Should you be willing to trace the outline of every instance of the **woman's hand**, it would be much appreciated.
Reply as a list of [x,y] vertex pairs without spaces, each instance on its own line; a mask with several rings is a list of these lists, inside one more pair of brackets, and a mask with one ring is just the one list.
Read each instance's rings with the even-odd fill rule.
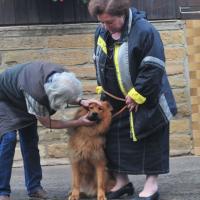
[[94,99],[83,99],[79,100],[79,105],[84,107],[87,108],[88,108],[91,103],[95,103],[101,106],[102,105],[101,101]]
[[97,122],[93,121],[90,121],[88,118],[88,112],[87,114],[79,118],[78,121],[79,126],[91,126],[95,124]]
[[129,96],[127,95],[125,99],[125,101],[130,112],[133,111],[137,112],[138,108],[139,105]]

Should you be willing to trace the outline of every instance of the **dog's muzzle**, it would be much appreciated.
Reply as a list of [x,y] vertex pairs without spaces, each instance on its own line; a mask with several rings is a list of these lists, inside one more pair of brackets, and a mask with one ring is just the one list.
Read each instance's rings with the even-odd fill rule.
[[94,112],[95,113],[90,113],[92,114],[88,116],[88,118],[90,121],[94,121],[98,122],[100,119],[98,115],[98,113]]

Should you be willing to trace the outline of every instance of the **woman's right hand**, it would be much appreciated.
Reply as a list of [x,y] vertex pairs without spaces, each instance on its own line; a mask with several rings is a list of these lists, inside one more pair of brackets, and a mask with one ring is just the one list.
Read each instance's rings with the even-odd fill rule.
[[138,108],[139,105],[129,96],[127,95],[125,99],[126,100],[126,104],[129,110],[129,112],[133,112],[131,111],[137,112]]
[[91,126],[95,124],[97,122],[93,121],[90,121],[88,118],[88,112],[87,114],[83,116],[78,119],[78,126]]

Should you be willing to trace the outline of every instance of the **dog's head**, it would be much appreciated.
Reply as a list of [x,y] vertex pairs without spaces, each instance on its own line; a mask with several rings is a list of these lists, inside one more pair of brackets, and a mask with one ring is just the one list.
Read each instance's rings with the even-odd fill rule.
[[88,119],[92,121],[96,121],[97,123],[101,121],[103,119],[105,119],[106,115],[108,118],[108,115],[111,116],[112,107],[107,101],[103,101],[100,105],[96,103],[91,103],[89,106],[88,111],[89,111],[88,115]]

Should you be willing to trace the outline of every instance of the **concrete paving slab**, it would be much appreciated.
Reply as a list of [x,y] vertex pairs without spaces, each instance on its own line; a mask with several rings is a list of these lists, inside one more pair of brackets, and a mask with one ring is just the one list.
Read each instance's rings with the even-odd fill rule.
[[[165,175],[161,175],[159,179],[159,188],[161,196],[160,200],[200,200],[200,157],[192,156],[185,156],[183,157],[175,157],[170,159],[170,173]],[[71,174],[70,165],[60,165],[56,166],[43,166],[43,179],[42,184],[45,189],[48,193],[51,200],[65,200],[70,188]],[[11,196],[11,200],[28,200],[24,184],[23,168],[14,168],[11,181],[12,192]],[[131,175],[130,178],[134,185],[137,193],[142,189],[143,184],[145,180],[145,176],[141,175]]]

